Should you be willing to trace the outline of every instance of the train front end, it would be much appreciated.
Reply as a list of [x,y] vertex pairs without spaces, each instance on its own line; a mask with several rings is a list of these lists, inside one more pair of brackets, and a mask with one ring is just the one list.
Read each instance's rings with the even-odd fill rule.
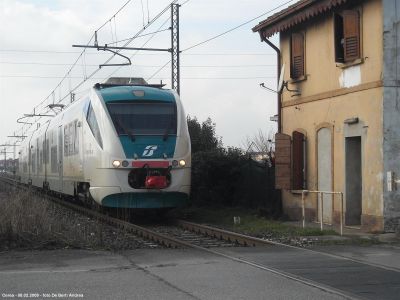
[[109,137],[103,141],[104,145],[104,156],[108,167],[98,172],[103,174],[101,183],[90,188],[90,192],[95,201],[104,207],[149,209],[158,208],[169,208],[182,206],[187,203],[190,191],[191,171],[191,154],[190,141],[185,114],[178,95],[173,91],[146,85],[114,85],[97,86],[96,92],[105,111],[105,115],[111,128],[108,132]]

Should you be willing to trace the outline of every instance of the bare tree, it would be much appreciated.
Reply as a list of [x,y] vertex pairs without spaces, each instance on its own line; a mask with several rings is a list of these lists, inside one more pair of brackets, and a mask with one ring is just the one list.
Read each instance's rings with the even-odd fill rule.
[[269,153],[274,151],[274,138],[275,132],[271,129],[267,132],[266,132],[261,129],[259,129],[257,133],[256,133],[252,136],[247,136],[245,140],[242,143],[242,147],[245,151],[246,153],[251,152],[256,152]]

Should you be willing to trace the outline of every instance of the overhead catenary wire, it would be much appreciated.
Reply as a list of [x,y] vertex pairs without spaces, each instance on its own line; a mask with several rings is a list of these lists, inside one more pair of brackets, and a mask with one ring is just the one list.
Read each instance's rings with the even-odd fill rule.
[[[123,47],[127,46],[128,45],[135,39],[137,35],[139,35],[150,26],[161,16],[170,8],[170,5],[175,3],[179,0],[174,0],[163,10],[155,17],[143,28],[131,39],[125,43]],[[71,92],[75,91],[83,85],[86,81],[94,76],[101,68],[100,67],[95,70],[88,76],[74,87]],[[106,60],[104,64],[106,64],[116,55],[114,54],[107,60]],[[58,103],[60,103],[64,100],[70,95],[68,94],[61,99]],[[116,51],[119,52],[121,51]]]
[[[140,46],[142,47],[146,46],[154,37],[158,31],[172,18],[168,17],[151,36]],[[116,69],[110,74],[106,77],[108,78],[110,77],[114,74],[121,69],[122,66]],[[131,59],[139,53],[139,50],[137,50],[128,58]],[[106,80],[106,78],[105,78],[102,80]]]
[[[45,103],[53,92],[54,91],[61,85],[63,80],[65,80],[69,74],[78,62],[81,57],[85,54],[85,50],[87,49],[83,49],[78,57],[67,72],[59,84],[53,90],[50,94],[49,96],[48,96],[41,102],[37,105],[34,107],[37,108],[42,104]],[[128,0],[123,6],[118,9],[118,10],[110,19],[114,17],[122,11],[132,0]],[[89,45],[95,36],[95,34],[93,34],[87,43],[87,45]],[[104,24],[99,27],[96,31],[98,31],[104,27],[109,21],[106,21]],[[85,77],[86,75],[86,69],[85,71]]]
[[113,18],[119,14],[132,0],[128,0],[124,5],[119,8],[117,12],[106,21],[98,28],[94,31],[99,31],[108,24],[111,20]]
[[[85,61],[85,57],[84,57],[86,49],[83,49],[78,57],[64,76],[61,80],[48,96],[42,101],[37,105],[34,108],[34,110],[47,101],[52,94],[56,91],[56,89],[60,87],[62,83],[69,75],[72,70],[76,65],[81,58]],[[122,11],[132,0],[128,0],[113,16],[114,17]],[[103,28],[109,21],[107,21],[97,29],[96,32]],[[95,36],[95,34],[93,34],[89,40],[86,45],[89,45]],[[85,68],[84,71],[84,78],[88,77],[87,76]]]
[[[222,68],[233,67],[231,68],[240,67],[259,67],[276,66],[276,64],[243,64],[239,65],[181,65],[182,68]],[[51,66],[68,66],[71,64],[63,63],[56,63],[34,62],[0,62],[0,64],[22,65],[30,65]],[[152,68],[161,67],[161,65],[148,65],[134,64],[134,66],[139,67],[147,67]],[[90,67],[98,67],[98,64],[88,64],[85,66]]]
[[[125,43],[123,47],[129,45],[132,41],[152,24],[169,9],[169,5],[163,10],[155,17],[144,27],[133,37]],[[97,68],[97,69],[93,71],[89,76],[85,72],[84,79],[75,86],[70,92],[70,93],[61,98],[61,99],[57,102],[60,103],[65,99],[73,92],[83,85],[86,81],[95,75],[100,69],[100,67]],[[81,53],[74,65],[71,68],[69,72],[65,75],[61,81],[62,82],[66,77],[71,70],[76,64],[79,60],[79,59],[85,51],[87,49],[84,49]],[[111,61],[111,59],[116,55],[114,54],[103,63],[106,64]],[[47,97],[38,105],[34,107],[37,108],[46,101],[47,101],[48,97]],[[96,34],[93,34],[87,45],[91,44],[90,43],[93,39],[95,35]],[[100,26],[98,30],[104,27],[109,21],[107,21],[101,26]],[[59,83],[53,91],[55,91],[60,85],[60,83]],[[171,4],[175,3],[179,0],[175,0],[171,2]],[[122,8],[118,10],[118,11],[113,17],[122,10]],[[127,1],[123,7],[124,7],[131,1]],[[37,122],[37,119],[34,121]],[[119,52],[121,51],[116,51]]]
[[142,18],[143,28],[145,25],[145,14],[144,9],[143,0],[139,0],[141,1],[142,14]]
[[266,12],[251,19],[232,28],[214,36],[191,46],[183,49],[182,52],[184,52],[204,44],[209,42],[229,33],[242,27],[266,15],[280,8],[298,0],[289,0],[278,6]]
[[[33,112],[35,114],[35,110],[48,100],[51,95],[53,95],[56,90],[60,87],[62,83],[69,75],[78,62],[82,57],[86,51],[85,50],[87,49],[83,49],[78,57],[67,72],[62,78],[61,80],[47,97],[34,107]],[[128,0],[112,17],[96,30],[96,32],[103,28],[108,22],[126,7],[131,1],[132,0]],[[87,77],[86,70],[84,70],[84,80],[76,86],[75,87],[70,93],[71,93],[81,86],[85,81],[86,83]],[[95,36],[95,32],[89,40],[86,45],[89,45],[92,41]],[[59,102],[62,102],[69,94],[68,95],[61,98],[61,96]],[[34,122],[36,123],[41,118],[39,117],[40,118],[35,118]],[[31,125],[26,129],[28,130],[33,125]],[[22,133],[25,127],[23,125],[22,129]]]
[[[206,52],[202,53],[183,53],[180,55],[193,56],[275,56],[275,53],[231,53],[227,52],[223,53],[209,53]],[[29,52],[35,53],[39,53],[60,54],[77,54],[82,52],[74,51],[63,51],[35,50],[13,49],[0,49],[0,52],[12,52],[31,53]],[[147,56],[157,56],[162,55],[162,53],[158,54],[148,53],[140,53],[136,55]],[[87,55],[105,55],[108,53],[96,52],[91,53],[87,53]],[[140,35],[135,38],[141,37],[145,35]],[[130,40],[131,38],[126,39],[122,41]],[[145,34],[150,35],[154,33],[149,33],[150,34]],[[170,29],[165,29],[168,30]]]
[[[251,19],[232,28],[214,36],[203,41],[197,43],[189,47],[185,48],[181,51],[182,53],[192,49],[216,39],[221,37],[246,25],[270,13],[297,0],[289,0],[278,6],[266,12]],[[157,71],[154,75],[154,76],[158,74],[158,72],[159,72],[164,69],[166,65],[165,65]],[[187,0],[184,4],[188,2],[191,0]]]
[[[163,29],[153,32],[152,32],[145,34],[140,35],[136,37],[136,39],[142,37],[143,37],[154,34],[159,33],[166,31],[168,31],[172,28],[169,28],[171,27]],[[117,41],[113,42],[115,41],[108,43],[105,44],[110,45],[111,45],[126,41],[130,40],[132,37],[128,38],[121,40]]]
[[[267,12],[252,19],[233,28],[208,39],[201,42],[195,44],[182,50],[184,52],[209,42],[220,37],[241,27],[289,3],[295,1],[294,0],[288,1],[281,5]],[[273,55],[275,54],[263,53],[258,54],[236,53],[230,53],[226,54],[222,53],[190,53],[192,54],[181,53],[184,55],[245,55]],[[83,80],[78,84],[69,91],[74,92],[83,85],[86,81],[91,79],[100,69],[96,69],[96,70],[88,75],[85,75]],[[129,0],[116,12],[112,18],[108,20],[101,26],[97,29],[100,30],[127,5],[132,0]],[[71,69],[66,73],[66,74],[61,81],[52,92],[61,86],[62,82],[66,77],[70,78]],[[158,69],[150,78],[154,78],[162,69],[164,69],[169,62]],[[133,40],[138,37],[139,33],[130,39],[127,39],[125,45],[129,44]],[[85,53],[83,50],[71,68],[74,67],[81,57]],[[71,53],[64,51],[50,51],[50,53]],[[36,108],[45,102],[48,98],[47,96],[42,102],[34,107]],[[150,23],[138,32],[142,32],[150,26],[151,22]],[[60,102],[64,100],[69,94],[59,99]],[[115,55],[112,55],[106,62],[106,63],[110,61]],[[182,6],[191,0],[188,0],[181,4]],[[44,52],[37,49],[37,51],[29,51],[32,52]],[[207,77],[191,78],[194,79],[206,78]],[[158,18],[161,15],[157,15],[153,20]],[[93,39],[93,35],[88,43],[89,44]],[[165,10],[160,13],[162,14],[167,10]],[[150,54],[141,54],[144,55],[152,55]],[[237,78],[242,79],[246,77],[243,77]],[[4,52],[8,50],[0,50]],[[177,0],[172,2],[173,3],[177,2]],[[74,53],[80,53],[75,51],[74,51]],[[23,52],[29,52],[27,51],[20,51]],[[169,5],[168,7],[165,9],[169,9]],[[117,42],[117,39],[114,40]]]
[[[184,77],[181,79],[255,79],[272,78],[276,78],[273,76],[264,76],[254,77],[248,76],[250,77]],[[58,79],[62,78],[61,76],[57,77],[58,76],[29,76],[21,75],[23,76],[17,76],[15,77],[11,76],[8,77],[12,78],[26,78],[45,79]],[[160,72],[164,67],[170,63],[171,62],[167,62],[167,63],[154,73],[151,76],[147,77],[147,80],[154,79],[161,79],[159,78],[154,78],[154,76]],[[87,80],[101,80],[104,78],[102,77],[93,77],[89,79]],[[74,79],[78,79],[82,77],[78,76],[71,76],[70,78]],[[0,78],[5,78],[2,76],[0,76]]]

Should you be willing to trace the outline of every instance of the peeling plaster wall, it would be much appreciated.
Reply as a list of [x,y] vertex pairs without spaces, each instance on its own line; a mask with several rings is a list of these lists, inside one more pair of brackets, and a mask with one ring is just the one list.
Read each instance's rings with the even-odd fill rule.
[[342,73],[339,78],[340,87],[343,88],[348,88],[362,84],[361,83],[361,68],[358,64],[358,66],[354,66],[343,70]]
[[383,138],[384,180],[384,223],[385,231],[400,231],[400,184],[397,184],[397,190],[390,192],[387,191],[386,179],[388,170],[394,172],[396,179],[400,179],[400,0],[382,0],[383,6],[383,24],[384,28],[383,35],[383,82],[384,86],[383,105]]
[[[333,161],[332,166],[333,190],[345,192],[345,137],[361,136],[362,149],[362,231],[384,231],[384,199],[383,194],[385,175],[383,167],[383,89],[381,85],[383,70],[383,52],[382,35],[383,31],[382,0],[366,0],[357,3],[362,12],[362,62],[351,66],[341,67],[335,62],[334,39],[334,19],[331,13],[295,28],[293,32],[299,31],[305,34],[305,66],[307,79],[298,81],[291,81],[289,72],[285,73],[284,79],[289,82],[289,88],[302,90],[300,96],[285,90],[282,95],[282,127],[283,133],[291,135],[294,130],[305,132],[307,139],[307,164],[306,168],[308,189],[313,190],[318,189],[317,162],[318,158],[316,149],[318,128],[325,127],[332,128],[333,138]],[[292,219],[299,219],[301,215],[301,195],[284,190],[282,195],[284,212]],[[280,46],[283,64],[290,66],[290,31],[280,33]],[[314,220],[318,215],[316,195],[310,194],[306,199],[306,214],[308,220]],[[339,197],[333,197],[333,224],[339,224],[341,205]],[[345,119],[359,118],[359,123],[350,125],[344,123]],[[342,94],[332,95],[338,91],[344,92],[361,86],[365,88]],[[320,98],[312,100],[317,94]]]

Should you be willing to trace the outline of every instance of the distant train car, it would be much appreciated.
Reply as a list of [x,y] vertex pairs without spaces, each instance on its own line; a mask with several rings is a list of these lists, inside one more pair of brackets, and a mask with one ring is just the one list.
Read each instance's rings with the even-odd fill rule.
[[142,80],[139,84],[121,83],[124,78],[110,79],[106,84],[96,84],[87,96],[72,103],[53,118],[33,132],[22,144],[19,153],[19,177],[22,182],[63,194],[79,197],[89,204],[92,200],[104,207],[135,208],[167,208],[181,206],[187,201],[190,192],[191,172],[191,147],[185,114],[179,97],[174,91],[162,89],[159,85],[148,85]]

